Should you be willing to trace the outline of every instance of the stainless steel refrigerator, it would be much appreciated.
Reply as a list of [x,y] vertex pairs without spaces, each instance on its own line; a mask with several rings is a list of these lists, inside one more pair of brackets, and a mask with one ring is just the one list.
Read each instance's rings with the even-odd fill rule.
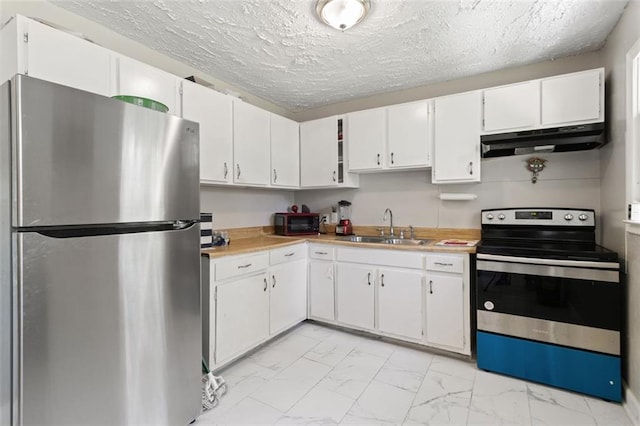
[[199,416],[201,400],[201,352],[199,218],[199,124],[90,93],[19,75],[0,87],[0,424],[98,424],[102,425],[185,424]]

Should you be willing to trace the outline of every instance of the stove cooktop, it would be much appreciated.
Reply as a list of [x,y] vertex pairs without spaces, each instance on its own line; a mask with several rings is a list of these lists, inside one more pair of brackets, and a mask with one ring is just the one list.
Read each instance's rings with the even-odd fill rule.
[[616,252],[614,252],[594,243],[589,243],[558,241],[513,240],[504,240],[482,239],[477,246],[477,253],[489,254],[520,257],[571,260],[598,261],[607,262],[616,262],[619,260]]

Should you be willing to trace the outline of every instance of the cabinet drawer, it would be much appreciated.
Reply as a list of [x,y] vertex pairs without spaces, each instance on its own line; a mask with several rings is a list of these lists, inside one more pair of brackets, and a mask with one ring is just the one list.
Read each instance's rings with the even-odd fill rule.
[[332,247],[314,245],[310,245],[309,250],[309,256],[311,259],[324,260],[334,260],[334,253],[335,249]]
[[300,244],[298,245],[290,246],[278,249],[270,250],[270,265],[274,265],[286,262],[304,259],[305,257],[305,244]]
[[463,273],[464,267],[464,255],[441,255],[436,254],[432,255],[426,255],[426,269],[428,270],[446,272],[459,273]]
[[215,263],[215,280],[218,281],[242,275],[246,275],[266,269],[268,266],[269,253],[265,252],[261,252],[253,255],[222,259]]
[[383,266],[391,266],[396,267],[422,269],[423,265],[422,258],[423,254],[416,252],[410,252],[402,250],[381,250],[358,248],[337,248],[337,260],[343,262],[360,263]]

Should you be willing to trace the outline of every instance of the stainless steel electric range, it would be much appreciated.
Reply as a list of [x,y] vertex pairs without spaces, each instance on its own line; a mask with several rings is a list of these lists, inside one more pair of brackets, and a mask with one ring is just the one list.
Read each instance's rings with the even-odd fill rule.
[[621,304],[620,266],[617,254],[596,244],[595,231],[595,211],[586,209],[544,208],[505,208],[482,211],[482,238],[477,250],[476,306],[477,310],[477,362],[479,368],[547,384],[615,401],[621,401],[621,362],[620,334],[622,318]]

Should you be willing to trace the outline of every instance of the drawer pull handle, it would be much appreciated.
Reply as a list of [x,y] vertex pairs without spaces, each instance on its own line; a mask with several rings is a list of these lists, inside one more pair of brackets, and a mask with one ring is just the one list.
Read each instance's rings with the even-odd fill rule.
[[249,267],[253,265],[250,262],[249,264],[244,265],[240,265],[239,264],[238,269],[244,269]]
[[391,164],[394,164],[394,154],[392,151],[390,156],[391,160]]
[[429,282],[429,293],[432,294],[433,294],[432,284],[433,282],[431,279]]
[[223,179],[225,180],[227,179],[228,171],[228,167],[226,161],[224,164],[224,174]]
[[274,181],[273,179],[274,183],[277,182],[277,173],[276,169],[273,169]]
[[265,293],[268,287],[267,278],[262,279],[264,280],[264,288],[263,290]]
[[469,162],[469,174],[472,175],[473,175],[473,162]]
[[272,288],[275,288],[276,284],[276,279],[275,275],[272,275],[273,285],[272,283]]
[[283,256],[287,257],[290,257],[294,255],[296,253],[292,252],[290,253],[288,253]]
[[322,255],[328,255],[328,252],[324,252],[316,251],[315,254]]
[[240,179],[241,174],[241,170],[239,164],[235,165],[237,166],[237,179]]
[[335,182],[337,181],[336,176],[336,171],[333,171],[332,174],[332,181]]
[[452,267],[454,265],[451,263],[446,263],[438,262],[434,262],[435,265],[444,266],[448,266]]
[[378,152],[377,157],[377,165],[380,165],[380,155]]
[[371,283],[371,274],[369,271],[368,276],[368,284],[370,287]]
[[385,286],[384,281],[384,274],[381,274],[381,286],[383,287]]

